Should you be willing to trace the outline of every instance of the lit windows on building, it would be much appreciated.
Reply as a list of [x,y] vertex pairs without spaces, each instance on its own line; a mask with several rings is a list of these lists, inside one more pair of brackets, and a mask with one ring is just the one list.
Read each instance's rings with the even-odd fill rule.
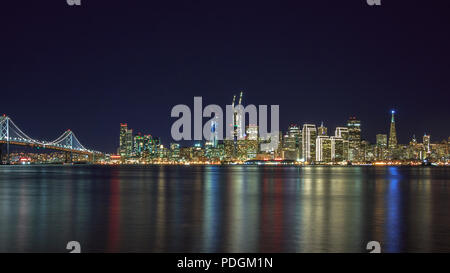
[[324,127],[323,122],[322,122],[320,127],[318,127],[317,132],[318,132],[318,136],[326,136],[327,134],[327,127]]
[[331,148],[331,161],[334,162],[338,162],[347,161],[348,159],[348,140],[345,140],[341,137],[336,136],[332,136],[331,138],[330,136]]
[[118,152],[119,154],[122,158],[126,157],[126,140],[128,128],[126,123],[121,123],[120,126],[120,133],[119,148]]
[[143,154],[145,147],[145,141],[144,137],[139,134],[134,137],[134,154],[139,157]]
[[344,140],[349,140],[349,131],[347,127],[336,127],[335,134],[336,137],[340,137]]
[[282,156],[284,159],[297,161],[300,160],[302,147],[302,137],[300,128],[297,125],[291,124],[288,129],[287,133],[286,134],[283,138],[282,147]]
[[389,138],[388,149],[392,151],[397,148],[397,142],[396,129],[394,117],[395,112],[393,109],[391,112],[391,118],[390,129]]
[[425,152],[426,153],[430,153],[431,151],[431,145],[430,147],[431,141],[430,143],[431,138],[430,135],[426,135],[426,133],[423,137],[423,144]]
[[360,121],[355,118],[357,117],[350,117],[347,123],[348,132],[349,148],[349,160],[353,161],[357,161],[361,160],[361,150],[360,152],[361,146],[361,125]]
[[386,160],[387,158],[387,135],[385,134],[377,134],[376,137],[376,159],[379,160]]
[[128,127],[126,123],[121,123],[120,126],[119,154],[121,155],[121,158],[126,159],[131,157],[133,153],[133,131],[132,129],[128,129]]
[[246,128],[246,139],[249,140],[258,140],[258,126],[256,125],[248,125]]
[[302,159],[307,162],[313,162],[316,158],[316,141],[317,133],[316,126],[312,124],[305,124],[303,125],[302,134]]
[[331,141],[329,136],[325,136],[319,135],[316,139],[316,161],[319,162],[326,163],[331,161]]
[[180,157],[180,145],[177,143],[171,143],[170,146],[170,159],[176,161],[178,161]]

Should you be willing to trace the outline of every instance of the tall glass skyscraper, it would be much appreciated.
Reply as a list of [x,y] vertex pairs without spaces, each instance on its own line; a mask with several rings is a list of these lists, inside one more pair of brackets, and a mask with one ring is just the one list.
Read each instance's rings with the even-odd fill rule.
[[397,148],[397,140],[395,124],[394,116],[395,112],[393,109],[391,112],[391,119],[390,130],[388,146],[389,150],[391,150],[391,151]]
[[431,151],[430,146],[430,135],[426,135],[426,133],[423,137],[423,144],[425,152],[428,153]]
[[357,161],[361,159],[360,155],[361,137],[361,125],[360,121],[355,118],[357,117],[350,117],[347,123],[348,132],[349,148],[349,160],[353,161]]
[[318,136],[326,136],[327,134],[327,127],[324,127],[323,122],[322,122],[320,127],[318,127]]
[[307,162],[310,162],[315,161],[316,157],[316,141],[317,133],[316,126],[312,124],[305,124],[303,125],[302,134],[302,159]]
[[119,153],[120,155],[123,159],[128,158],[132,155],[133,149],[133,139],[132,134],[133,136],[133,130],[128,128],[126,123],[121,123],[120,126],[120,134]]
[[377,134],[376,137],[376,158],[379,160],[385,160],[387,155],[386,156],[387,142],[387,135],[385,134]]
[[283,140],[283,158],[291,160],[299,160],[301,156],[302,144],[302,140],[301,142],[302,137],[300,128],[296,125],[292,124],[289,127],[287,132]]
[[316,161],[319,162],[330,162],[332,157],[331,152],[331,140],[329,136],[322,135],[318,135],[316,139]]

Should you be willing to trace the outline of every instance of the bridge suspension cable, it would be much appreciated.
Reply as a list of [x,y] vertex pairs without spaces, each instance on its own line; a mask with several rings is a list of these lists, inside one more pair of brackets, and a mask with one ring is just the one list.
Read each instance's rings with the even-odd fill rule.
[[60,148],[91,153],[101,153],[96,151],[85,148],[71,130],[66,131],[53,141],[40,141],[32,138],[25,133],[7,116],[0,116],[0,141],[15,142],[26,144],[35,144],[43,146],[52,146]]

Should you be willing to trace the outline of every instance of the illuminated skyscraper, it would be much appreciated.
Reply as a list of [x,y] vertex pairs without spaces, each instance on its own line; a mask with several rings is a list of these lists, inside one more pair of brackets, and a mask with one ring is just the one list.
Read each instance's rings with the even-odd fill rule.
[[320,127],[318,127],[318,136],[326,136],[327,134],[327,127],[325,127],[323,126],[323,122],[322,122]]
[[331,141],[329,136],[319,135],[316,139],[316,161],[319,162],[330,162],[331,160]]
[[245,143],[245,159],[252,159],[256,157],[258,153],[259,149],[258,127],[257,125],[248,125],[246,128],[246,136],[244,141]]
[[349,148],[349,160],[354,161],[359,161],[361,158],[360,152],[361,140],[361,126],[360,121],[355,118],[357,117],[350,117],[347,123],[348,132]]
[[349,131],[347,127],[336,127],[335,134],[336,137],[340,137],[344,140],[349,140]]
[[385,134],[377,134],[376,137],[376,156],[377,160],[385,160],[387,156],[386,152],[387,146],[387,135]]
[[128,128],[126,123],[121,123],[120,126],[120,136],[119,147],[119,151],[118,151],[121,157],[124,158],[126,155],[126,137]]
[[[332,140],[332,160],[336,162],[349,160],[349,131],[347,127],[336,127],[335,132],[335,142],[333,145],[333,138]],[[342,147],[339,147],[340,144],[342,139]],[[334,151],[333,150],[334,147]]]
[[284,159],[293,160],[300,160],[302,147],[302,137],[300,128],[296,125],[291,124],[293,125],[290,125],[286,134],[284,138],[283,139],[283,157]]
[[289,160],[295,160],[296,156],[295,149],[295,139],[291,137],[290,137],[289,133],[285,133],[287,134],[283,137],[282,150],[283,148],[283,158]]
[[315,154],[316,152],[316,141],[317,133],[316,126],[312,124],[305,124],[303,125],[302,134],[302,158],[304,161],[311,162],[315,160],[316,158]]
[[139,157],[143,154],[145,147],[145,140],[143,136],[142,137],[140,133],[134,137],[134,154]]
[[248,125],[246,128],[246,139],[249,140],[258,140],[258,126],[256,125]]
[[426,135],[426,133],[423,137],[423,144],[425,152],[425,153],[429,153],[431,152],[430,145],[430,135]]
[[[239,139],[243,139],[244,137],[244,130],[242,127],[242,121],[244,117],[245,113],[239,112],[237,108],[233,108],[234,112],[233,113],[233,135],[235,142]],[[238,104],[236,106],[242,105],[242,101],[243,93],[241,90]],[[235,99],[236,97],[234,95],[233,99],[232,106],[235,107]]]
[[216,115],[213,121],[212,120],[210,131],[211,129],[211,138],[210,140],[212,147],[216,148],[218,144],[218,134],[217,127],[218,125],[217,121],[218,117]]
[[170,159],[174,161],[178,161],[180,157],[180,145],[177,143],[171,143],[170,146]]
[[133,153],[133,129],[128,129],[126,133],[126,157],[131,157]]
[[334,162],[340,162],[348,160],[348,141],[343,139],[342,137],[336,136],[332,136],[331,138],[330,136],[331,148],[331,161]]
[[236,95],[233,96],[232,106],[233,108],[233,122],[231,125],[231,134],[233,137],[233,145],[231,148],[228,141],[224,142],[225,146],[226,153],[226,157],[230,160],[235,159],[238,157],[238,140],[240,140],[244,139],[244,131],[242,127],[243,126],[242,121],[243,121],[245,117],[241,116],[246,114],[238,110],[237,106],[243,105],[242,104],[242,99],[243,93],[241,90],[240,94],[239,101],[237,105],[235,105]]
[[155,143],[152,136],[150,135],[144,135],[143,138],[144,147],[142,156],[143,156],[145,160],[149,161],[154,157],[156,149]]
[[375,159],[375,150],[376,145],[371,145],[368,141],[364,140],[362,140],[361,143],[361,151],[360,153],[361,161],[370,161]]
[[120,126],[120,139],[119,152],[121,156],[123,159],[131,157],[131,156],[133,152],[133,130],[128,128],[126,123],[121,123]]
[[230,139],[231,140],[226,139],[224,141],[223,139],[224,148],[223,146],[224,151],[224,155],[225,159],[229,161],[234,159],[235,151],[234,152],[235,147],[234,144],[234,140]]
[[397,148],[397,140],[395,124],[394,116],[395,112],[393,109],[391,112],[391,119],[390,130],[388,147],[391,151]]

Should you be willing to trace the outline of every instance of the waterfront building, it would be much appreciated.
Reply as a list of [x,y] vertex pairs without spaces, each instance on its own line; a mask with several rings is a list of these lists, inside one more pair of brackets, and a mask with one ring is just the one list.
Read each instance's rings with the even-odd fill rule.
[[282,149],[283,158],[289,160],[296,160],[298,155],[297,154],[295,139],[295,138],[291,136],[287,133],[283,138]]
[[423,149],[423,145],[420,143],[418,143],[416,138],[414,134],[411,140],[408,145],[406,153],[407,153],[407,159],[412,160],[422,160]]
[[372,161],[376,159],[376,145],[371,145],[368,141],[364,140],[362,140],[361,143],[361,160],[364,161]]
[[133,129],[128,129],[126,133],[126,157],[128,158],[132,156],[133,154]]
[[343,139],[342,137],[336,136],[332,136],[331,138],[330,136],[331,148],[331,161],[334,162],[340,162],[348,160],[348,141]]
[[119,151],[119,155],[120,153],[122,159],[126,159],[131,157],[133,153],[133,131],[132,129],[128,129],[127,123],[121,123],[120,126],[120,130]]
[[385,134],[377,134],[376,137],[376,159],[379,160],[386,160],[387,158],[387,135]]
[[246,135],[244,143],[244,148],[245,160],[254,159],[257,155],[259,151],[259,145],[258,126],[256,125],[248,125],[246,128]]
[[180,157],[180,145],[177,143],[171,143],[170,146],[170,159],[173,161],[178,161]]
[[120,136],[118,153],[122,156],[120,157],[125,157],[126,155],[126,136],[128,128],[126,123],[121,123],[120,126]]
[[205,151],[201,145],[201,144],[202,143],[199,142],[195,143],[193,148],[192,151],[192,160],[197,162],[206,161],[205,152]]
[[134,137],[134,142],[133,146],[134,150],[133,149],[133,154],[138,157],[141,157],[144,151],[145,147],[145,140],[143,136],[139,133],[135,136]]
[[208,141],[205,143],[205,155],[208,160],[211,161],[215,162],[220,161],[223,159],[223,144],[219,142],[218,141],[215,148],[214,145],[212,142]]
[[357,161],[361,160],[361,124],[360,120],[357,120],[356,117],[350,117],[347,123],[348,132],[349,148],[349,160],[352,161]]
[[224,148],[225,160],[229,161],[234,159],[235,155],[234,140],[230,140],[226,139],[224,141],[223,139]]
[[349,131],[347,127],[336,127],[335,131],[335,135],[336,137],[340,137],[344,140],[349,140]]
[[283,138],[282,147],[282,158],[290,160],[294,160],[296,161],[300,160],[302,147],[302,137],[300,128],[296,125],[293,124],[288,127],[288,130],[286,134]]
[[192,147],[180,147],[180,160],[187,162],[191,161],[192,157]]
[[302,130],[302,159],[307,162],[313,162],[316,158],[316,141],[317,133],[316,126],[312,124],[304,124]]
[[331,161],[331,141],[329,136],[319,135],[316,139],[316,161],[319,162],[326,163]]
[[395,112],[393,109],[391,112],[391,119],[389,136],[389,140],[388,147],[390,151],[394,151],[397,147],[397,139],[395,122],[394,117]]
[[431,152],[431,148],[430,143],[431,145],[431,139],[430,135],[426,135],[426,133],[423,137],[423,142],[424,152],[428,154],[429,153]]
[[320,127],[318,127],[317,131],[317,135],[320,136],[326,136],[327,134],[327,127],[324,127],[323,122],[322,122]]
[[250,125],[246,126],[246,137],[244,137],[248,140],[258,140],[258,126],[256,125]]

